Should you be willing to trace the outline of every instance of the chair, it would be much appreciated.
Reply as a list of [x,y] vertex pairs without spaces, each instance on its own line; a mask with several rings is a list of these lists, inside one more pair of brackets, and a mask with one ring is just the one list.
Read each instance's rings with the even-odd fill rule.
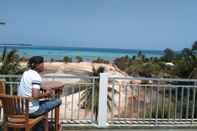
[[0,80],[0,94],[5,94],[5,80]]
[[[0,80],[0,94],[6,94],[5,87],[5,80]],[[2,121],[2,103],[0,99],[0,118]]]
[[29,118],[29,103],[32,99],[32,97],[11,96],[9,96],[11,95],[0,95],[0,99],[2,102],[4,114],[3,129],[3,131],[8,131],[8,128],[15,128],[13,129],[25,128],[25,131],[29,131],[38,123],[42,121],[43,123],[44,121],[44,131],[48,131],[48,113],[45,114],[41,116],[34,118]]

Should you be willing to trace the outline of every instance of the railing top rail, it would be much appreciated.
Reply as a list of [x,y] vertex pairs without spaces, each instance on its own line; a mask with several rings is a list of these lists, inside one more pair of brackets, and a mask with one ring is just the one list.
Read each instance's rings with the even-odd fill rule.
[[[125,77],[109,76],[109,79],[113,79],[128,80],[148,80],[163,81],[173,81],[188,82],[197,82],[197,79],[186,79],[178,78],[180,79],[174,78],[151,78],[139,77],[135,77],[129,76]],[[63,75],[45,75],[44,78],[55,78],[53,77],[58,78],[71,78],[75,79],[79,78],[90,79],[99,79],[99,77],[97,76],[77,76],[67,75],[69,76]],[[10,75],[2,74],[4,75],[0,75],[0,78],[17,78],[22,76],[20,75]]]
[[109,79],[114,79],[129,80],[148,80],[163,81],[178,81],[182,82],[180,81],[184,82],[188,81],[186,82],[197,82],[197,79],[185,79],[179,78],[181,79],[173,78],[152,78],[138,77],[126,76],[128,77],[118,77],[114,76],[116,77],[110,76]]
[[5,74],[1,74],[0,77],[3,78],[11,77],[12,78],[17,78],[22,76],[20,75],[11,75]]
[[[97,79],[100,77],[92,76],[79,76],[81,75],[77,76],[73,76],[69,75],[68,76],[64,75],[44,75],[43,78],[71,78],[76,79],[80,78],[85,79]],[[21,75],[0,75],[0,78],[16,78],[21,77]]]
[[69,75],[71,76],[67,75],[69,76],[59,75],[53,75],[55,76],[52,75],[48,76],[50,75],[46,75],[42,77],[47,78],[67,78],[80,79],[78,78],[87,79],[99,79],[99,77],[93,76],[73,76]]
[[[197,86],[192,85],[194,86],[191,85],[178,85],[164,84],[138,84],[137,86],[142,87],[146,87],[144,86],[149,87],[163,87],[176,88],[182,88],[180,87],[189,88],[197,88]],[[135,86],[137,85],[135,84],[127,84],[131,86]]]

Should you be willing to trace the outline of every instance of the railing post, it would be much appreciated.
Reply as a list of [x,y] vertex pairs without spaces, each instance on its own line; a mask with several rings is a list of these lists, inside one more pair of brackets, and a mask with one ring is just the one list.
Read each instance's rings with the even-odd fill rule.
[[102,128],[107,127],[107,102],[108,86],[108,74],[106,73],[101,73],[100,76],[99,91],[99,98],[98,113],[98,127]]

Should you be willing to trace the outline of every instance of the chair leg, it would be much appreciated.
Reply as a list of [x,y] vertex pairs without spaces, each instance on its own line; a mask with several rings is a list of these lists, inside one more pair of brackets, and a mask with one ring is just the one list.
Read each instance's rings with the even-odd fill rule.
[[3,127],[3,131],[8,131],[8,127]]
[[48,113],[45,114],[44,125],[44,131],[48,131],[49,127],[48,120]]
[[0,106],[0,120],[2,117],[2,108]]
[[29,127],[25,127],[25,131],[30,131],[30,128]]
[[3,123],[2,127],[1,127],[3,131],[8,131],[8,128],[6,122],[3,122]]

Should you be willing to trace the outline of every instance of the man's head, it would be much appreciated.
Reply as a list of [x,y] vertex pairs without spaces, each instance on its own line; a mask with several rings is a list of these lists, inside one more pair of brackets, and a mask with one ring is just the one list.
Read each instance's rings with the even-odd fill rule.
[[30,58],[28,62],[28,66],[29,68],[37,71],[38,72],[42,72],[44,69],[44,58],[41,56],[34,56]]

